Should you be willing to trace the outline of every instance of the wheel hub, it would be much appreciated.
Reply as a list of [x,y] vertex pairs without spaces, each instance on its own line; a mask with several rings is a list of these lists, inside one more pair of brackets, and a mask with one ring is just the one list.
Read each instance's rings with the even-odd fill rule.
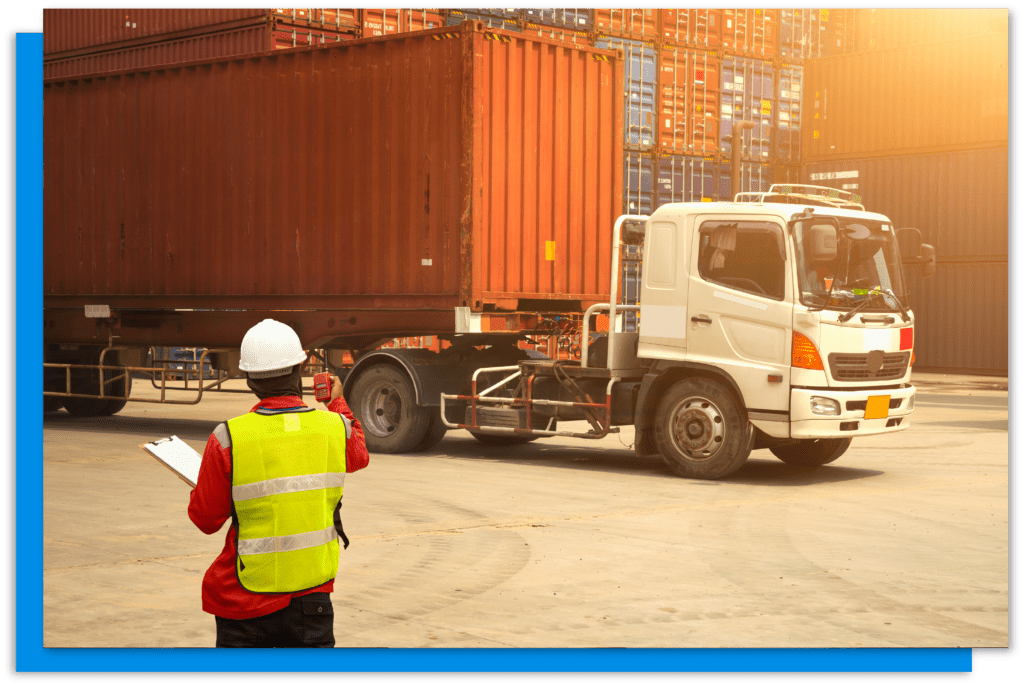
[[705,398],[689,398],[680,403],[674,412],[671,435],[677,446],[692,459],[700,460],[712,458],[723,446],[725,434],[725,421],[719,408]]
[[362,403],[363,428],[380,437],[387,437],[394,433],[400,423],[402,414],[402,403],[400,395],[392,384],[381,381],[371,387],[366,394]]

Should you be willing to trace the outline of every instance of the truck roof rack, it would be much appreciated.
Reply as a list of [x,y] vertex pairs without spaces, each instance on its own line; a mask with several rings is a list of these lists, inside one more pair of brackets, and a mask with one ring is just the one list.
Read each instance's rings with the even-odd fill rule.
[[849,192],[828,187],[802,184],[774,184],[765,192],[745,192],[736,194],[734,201],[738,203],[754,203],[763,204],[767,202],[793,204],[806,204],[864,211],[864,207],[859,196]]

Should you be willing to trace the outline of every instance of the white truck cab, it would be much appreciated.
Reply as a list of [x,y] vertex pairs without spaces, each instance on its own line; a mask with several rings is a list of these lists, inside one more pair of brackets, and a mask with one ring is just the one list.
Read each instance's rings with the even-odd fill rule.
[[[638,416],[638,429],[653,429],[658,453],[677,453],[674,468],[685,475],[715,478],[737,468],[747,456],[711,468],[717,454],[730,447],[730,410],[741,414],[740,430],[749,422],[751,448],[768,447],[783,460],[811,466],[831,462],[845,451],[853,437],[905,430],[914,405],[914,387],[910,384],[914,338],[914,314],[904,306],[907,294],[896,230],[889,218],[869,211],[832,189],[803,186],[794,194],[792,187],[774,188],[766,194],[740,194],[735,202],[667,204],[656,210],[646,222],[637,358],[652,361],[656,377],[682,368],[677,383],[660,383],[653,426]],[[671,385],[696,386],[691,374],[705,370],[704,381],[720,388],[686,391],[677,399],[663,400]],[[718,398],[724,388],[735,397]],[[739,408],[726,408],[730,400],[738,401]],[[736,446],[737,455],[750,448]]]

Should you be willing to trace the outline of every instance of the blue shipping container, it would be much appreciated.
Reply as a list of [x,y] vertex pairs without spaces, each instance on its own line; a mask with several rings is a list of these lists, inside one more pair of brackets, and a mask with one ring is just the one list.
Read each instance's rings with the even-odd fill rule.
[[520,22],[516,19],[502,17],[468,12],[461,10],[448,10],[447,25],[450,26],[461,24],[464,20],[476,21],[480,21],[490,28],[512,31],[520,31],[521,27]]
[[712,160],[702,157],[672,155],[659,157],[657,163],[656,193],[655,206],[659,207],[667,203],[712,201],[718,199],[718,165]]
[[724,161],[720,166],[718,174],[718,199],[725,201],[732,200],[738,192],[767,192],[773,182],[771,168],[766,164],[742,162],[740,166],[740,181],[739,188],[732,188],[732,164]]
[[801,102],[803,90],[803,67],[795,66],[782,66],[779,71],[779,83],[774,152],[776,161],[785,164],[799,164],[801,159],[800,149],[801,139]]
[[653,155],[649,153],[626,151],[624,155],[623,170],[623,214],[651,215],[655,209],[654,194],[654,170]]
[[657,52],[654,43],[617,37],[600,36],[595,44],[596,48],[611,50],[622,49],[626,56],[624,63],[624,116],[623,143],[625,147],[637,150],[648,150],[654,146],[655,102],[657,87]]
[[559,9],[526,9],[522,11],[526,21],[548,25],[587,31],[593,30],[593,9],[567,9],[561,8]]
[[815,9],[809,10],[791,10],[781,9],[780,14],[779,43],[780,55],[784,61],[798,63],[805,59],[816,58],[827,56],[822,52],[822,48],[826,43],[826,31],[829,23],[820,21],[820,11]]
[[771,145],[774,129],[774,115],[776,109],[775,70],[771,63],[755,59],[728,56],[722,59],[721,76],[721,111],[719,133],[719,148],[726,157],[731,156],[733,121],[753,121],[754,129],[743,134],[745,146],[743,159],[767,162],[771,159]]

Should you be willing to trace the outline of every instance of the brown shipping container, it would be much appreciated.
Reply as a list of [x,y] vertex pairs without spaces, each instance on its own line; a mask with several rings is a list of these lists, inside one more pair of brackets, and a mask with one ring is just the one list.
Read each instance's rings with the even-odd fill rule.
[[200,60],[258,53],[273,49],[272,30],[268,24],[262,22],[255,25],[211,33],[203,32],[191,36],[165,41],[151,42],[115,50],[91,52],[65,58],[44,60],[44,79],[59,78],[176,64]]
[[257,18],[269,15],[270,9],[148,9],[43,9],[44,23],[43,32],[44,54],[57,53],[182,31],[208,26]]
[[96,325],[79,314],[86,303],[145,309],[147,330],[122,319],[121,344],[160,339],[166,345],[235,346],[246,328],[269,310],[292,310],[304,344],[384,330],[423,335],[454,329],[454,307],[528,310],[547,300],[552,311],[570,310],[609,298],[610,235],[622,198],[621,90],[622,65],[614,53],[539,40],[518,33],[481,30],[478,22],[465,22],[458,30],[442,29],[147,71],[133,71],[85,80],[44,81],[45,308],[66,308],[66,316],[48,319],[47,341],[92,339]]
[[885,155],[899,155],[1006,146],[1008,139],[1008,37],[1004,34],[998,41],[950,41],[889,50],[835,56],[806,63],[804,118],[803,155],[805,162]]
[[931,278],[921,279],[910,269],[912,294],[909,303],[918,319],[915,346],[918,368],[1004,373],[1008,368],[1008,310],[1009,212],[1008,151],[1007,147],[924,155],[884,157],[812,163],[805,167],[805,182],[845,189],[861,195],[867,209],[885,214],[899,227],[919,228],[924,242],[934,245],[937,253],[937,273]]

